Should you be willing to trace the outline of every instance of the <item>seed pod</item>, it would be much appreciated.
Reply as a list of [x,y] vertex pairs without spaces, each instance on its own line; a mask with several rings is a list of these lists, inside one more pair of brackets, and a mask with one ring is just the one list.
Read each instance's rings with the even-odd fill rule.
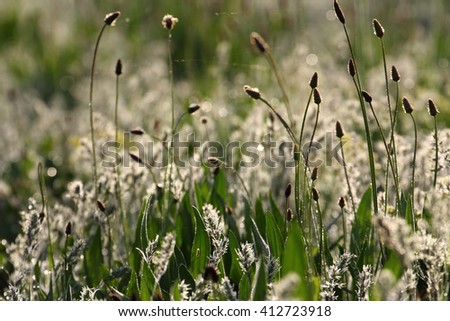
[[373,22],[373,26],[374,32],[377,37],[381,39],[384,35],[384,29],[377,19],[374,19]]
[[140,164],[144,164],[143,160],[139,157],[140,156],[134,155],[135,154],[128,152],[130,153],[128,153],[132,160]]
[[135,128],[131,130],[130,131],[131,134],[140,136],[144,134],[144,130],[140,128]]
[[367,103],[371,103],[372,101],[372,97],[368,92],[364,91],[361,92],[361,93],[363,97]]
[[164,16],[162,20],[162,24],[164,28],[170,31],[171,30],[172,30],[178,21],[178,19],[169,14],[168,14]]
[[401,78],[401,77],[396,67],[393,65],[391,68],[391,79],[395,82],[399,82]]
[[351,77],[355,77],[356,73],[356,70],[354,62],[352,58],[350,58],[348,62],[348,73],[349,73]]
[[269,48],[269,46],[265,41],[258,33],[254,32],[252,32],[250,36],[250,43],[262,53],[265,53]]
[[313,93],[314,103],[318,105],[321,104],[322,100],[321,94],[320,93],[318,89],[316,88],[314,88]]
[[105,24],[110,26],[114,26],[117,18],[119,17],[121,13],[120,11],[118,11],[110,13],[105,16],[104,21]]
[[312,181],[316,181],[318,177],[318,167],[314,167],[316,168],[313,168],[311,175],[311,179]]
[[247,85],[245,85],[244,87],[243,85],[243,90],[252,98],[256,100],[260,99],[261,97],[261,95],[258,88],[254,88]]
[[106,208],[104,204],[101,200],[97,200],[97,206],[100,211],[104,213]]
[[344,208],[346,206],[346,202],[344,198],[345,197],[340,197],[340,198],[338,202],[338,206],[339,204],[340,208]]
[[312,189],[312,196],[313,200],[317,202],[319,199],[319,194],[318,190],[314,187]]
[[345,24],[345,17],[341,8],[337,0],[335,0],[334,3],[334,5],[335,13],[339,21],[343,24]]
[[317,87],[318,87],[319,83],[318,73],[316,71],[312,76],[310,81],[309,86],[313,89]]
[[188,109],[188,113],[191,114],[195,113],[196,111],[200,109],[200,106],[197,104],[191,104]]
[[115,74],[118,76],[122,74],[122,64],[121,59],[118,59],[116,65],[115,70]]
[[219,280],[220,271],[217,268],[215,264],[211,263],[210,263],[205,267],[203,278],[206,280],[212,281],[213,283],[217,283]]
[[293,212],[291,208],[288,208],[287,211],[286,216],[287,214],[287,220],[290,222],[292,222],[293,218]]
[[70,221],[69,221],[66,226],[65,233],[66,237],[67,236],[71,235],[72,231],[72,225]]
[[440,112],[439,111],[437,107],[433,101],[432,99],[428,99],[427,107],[428,107],[429,114],[433,117],[438,116],[436,115]]
[[344,135],[344,131],[340,122],[338,121],[336,121],[336,135],[338,138],[342,138]]
[[402,102],[403,108],[405,113],[411,114],[412,113],[414,109],[413,107],[407,98],[408,97],[403,97]]
[[292,185],[289,183],[286,188],[285,191],[285,197],[286,199],[290,197],[292,189]]

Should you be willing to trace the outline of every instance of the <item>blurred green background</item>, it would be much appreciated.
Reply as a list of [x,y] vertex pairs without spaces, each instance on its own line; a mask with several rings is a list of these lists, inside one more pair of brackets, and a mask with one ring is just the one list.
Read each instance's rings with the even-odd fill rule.
[[[161,27],[161,18],[168,12],[179,18],[179,23],[173,33],[173,42],[175,77],[177,82],[187,81],[205,96],[213,97],[218,88],[230,88],[238,75],[250,76],[257,70],[266,66],[265,62],[251,47],[248,40],[250,32],[257,31],[266,39],[276,60],[282,67],[284,57],[291,57],[300,43],[319,56],[322,70],[336,63],[345,65],[348,54],[342,42],[342,28],[334,18],[333,1],[279,0],[182,0],[160,1],[136,0],[130,1],[52,0],[31,1],[23,0],[1,0],[0,6],[0,123],[2,152],[0,156],[0,239],[12,240],[19,230],[17,213],[27,205],[27,198],[37,194],[36,166],[40,160],[46,168],[56,168],[59,174],[54,177],[49,173],[47,181],[50,197],[61,198],[67,183],[76,176],[73,168],[67,165],[72,146],[66,142],[77,129],[67,125],[73,115],[87,115],[87,90],[89,71],[94,43],[106,13],[120,9],[122,14],[113,32],[108,31],[99,56],[99,65],[121,57],[129,73],[137,72],[143,66],[151,63],[155,56],[164,54],[168,32]],[[391,56],[407,56],[416,61],[416,90],[431,88],[442,96],[441,101],[448,102],[450,43],[450,1],[442,0],[421,1],[417,0],[341,0],[341,5],[346,15],[361,69],[368,70],[381,62],[376,40],[371,35],[371,20],[377,17],[386,30],[385,44]],[[41,120],[50,115],[42,109],[55,111],[46,123]],[[219,70],[221,77],[211,77],[211,70]],[[226,48],[227,54],[222,56],[222,48]]]

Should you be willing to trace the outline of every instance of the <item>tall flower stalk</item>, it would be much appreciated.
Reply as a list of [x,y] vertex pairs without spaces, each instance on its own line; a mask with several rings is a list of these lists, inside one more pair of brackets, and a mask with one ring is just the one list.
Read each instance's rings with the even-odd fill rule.
[[378,204],[377,200],[375,164],[373,153],[373,147],[367,114],[364,104],[363,99],[361,92],[362,88],[361,84],[360,77],[357,66],[354,52],[346,25],[345,17],[339,3],[335,0],[334,5],[336,16],[343,26],[349,48],[351,56],[348,65],[348,71],[351,76],[357,92],[363,117],[364,124],[367,143],[367,147],[368,151],[371,178],[373,205],[375,214],[378,214]]
[[94,188],[95,194],[95,199],[98,200],[98,191],[97,168],[96,156],[95,139],[94,131],[93,108],[93,101],[94,79],[96,59],[100,41],[102,37],[103,33],[107,26],[113,26],[121,13],[118,11],[111,13],[107,14],[104,19],[104,23],[100,31],[95,45],[92,63],[91,67],[90,82],[89,106],[90,116],[90,125],[91,137],[93,164],[92,163],[93,171]]
[[430,100],[429,98],[427,105],[429,114],[434,118],[434,136],[435,146],[434,167],[433,187],[436,188],[437,179],[437,175],[439,168],[438,160],[439,152],[438,128],[437,123],[437,115],[439,111],[436,105],[431,98]]

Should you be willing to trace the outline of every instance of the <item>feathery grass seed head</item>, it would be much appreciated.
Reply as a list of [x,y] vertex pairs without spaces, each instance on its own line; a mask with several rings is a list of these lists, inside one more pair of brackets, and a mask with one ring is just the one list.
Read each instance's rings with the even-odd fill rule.
[[409,101],[407,97],[403,97],[402,101],[402,105],[405,113],[411,114],[412,113],[414,109],[410,102]]
[[374,33],[377,37],[381,39],[384,35],[384,29],[380,23],[377,19],[374,19],[373,21],[373,25]]

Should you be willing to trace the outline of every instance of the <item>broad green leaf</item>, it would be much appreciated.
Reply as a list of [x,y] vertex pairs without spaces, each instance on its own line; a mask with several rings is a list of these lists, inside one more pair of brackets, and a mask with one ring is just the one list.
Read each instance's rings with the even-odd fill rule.
[[396,279],[397,280],[399,280],[402,275],[403,275],[404,269],[402,261],[399,255],[395,251],[391,250],[386,250],[388,257],[386,264],[385,262],[384,269],[390,270]]
[[238,296],[239,300],[243,301],[247,301],[250,300],[251,292],[251,285],[247,274],[243,274],[239,283],[239,291]]
[[152,299],[152,294],[155,290],[157,287],[156,281],[154,275],[152,271],[148,266],[148,265],[144,263],[142,267],[142,271],[140,287],[140,299],[144,301],[148,301]]
[[195,217],[190,200],[189,193],[186,193],[182,200],[179,211],[179,213],[176,218],[176,235],[177,245],[180,249],[183,254],[184,258],[190,260],[192,243],[194,238],[194,225]]
[[283,231],[284,227],[284,216],[278,207],[271,194],[270,196],[270,202],[272,211],[271,211],[274,217],[280,231]]
[[266,215],[264,212],[261,200],[258,198],[255,203],[255,213],[256,215],[255,220],[258,227],[259,231],[261,231],[263,238],[266,239]]
[[268,280],[265,266],[264,262],[264,258],[265,257],[261,256],[257,263],[255,276],[254,277],[254,285],[252,289],[251,295],[251,299],[254,301],[264,301],[266,298],[267,290],[267,286]]
[[102,247],[102,242],[101,229],[102,228],[98,227],[96,232],[91,239],[87,248],[85,252],[85,267],[86,279],[88,286],[93,287],[99,285],[105,275],[105,271],[106,269],[103,264]]
[[317,300],[318,286],[318,282],[312,276],[313,272],[308,263],[308,258],[301,230],[297,224],[293,224],[289,232],[282,257],[282,268],[281,273],[283,277],[290,273],[293,273],[299,276],[300,280],[297,286],[293,291],[296,298],[303,300]]
[[239,244],[238,240],[233,232],[229,230],[227,235],[229,240],[229,248],[224,258],[224,264],[230,268],[226,270],[229,278],[235,283],[239,283],[242,276],[242,272],[240,268],[238,258],[236,253],[236,249],[239,249]]
[[204,223],[199,211],[196,207],[193,207],[195,215],[195,233],[194,240],[192,245],[190,270],[193,276],[197,276],[198,274],[202,274],[208,262],[208,258],[210,254],[210,240],[208,235],[206,231]]
[[266,216],[267,218],[266,230],[267,242],[273,256],[280,259],[281,257],[283,247],[283,243],[282,234],[278,226],[272,213],[268,211]]
[[139,288],[137,275],[135,271],[132,271],[131,273],[130,280],[127,286],[125,293],[127,296],[127,297],[131,298],[135,297],[139,299],[140,299],[140,293]]
[[[372,198],[371,187],[369,187],[364,194],[359,204],[357,211],[355,220],[352,227],[351,234],[351,245],[350,245],[352,252],[358,254],[358,259],[366,257],[367,249],[371,247],[370,243],[374,241],[371,237],[372,225],[371,221],[372,217],[371,205],[372,207]],[[365,260],[364,258],[364,262],[369,263]]]

